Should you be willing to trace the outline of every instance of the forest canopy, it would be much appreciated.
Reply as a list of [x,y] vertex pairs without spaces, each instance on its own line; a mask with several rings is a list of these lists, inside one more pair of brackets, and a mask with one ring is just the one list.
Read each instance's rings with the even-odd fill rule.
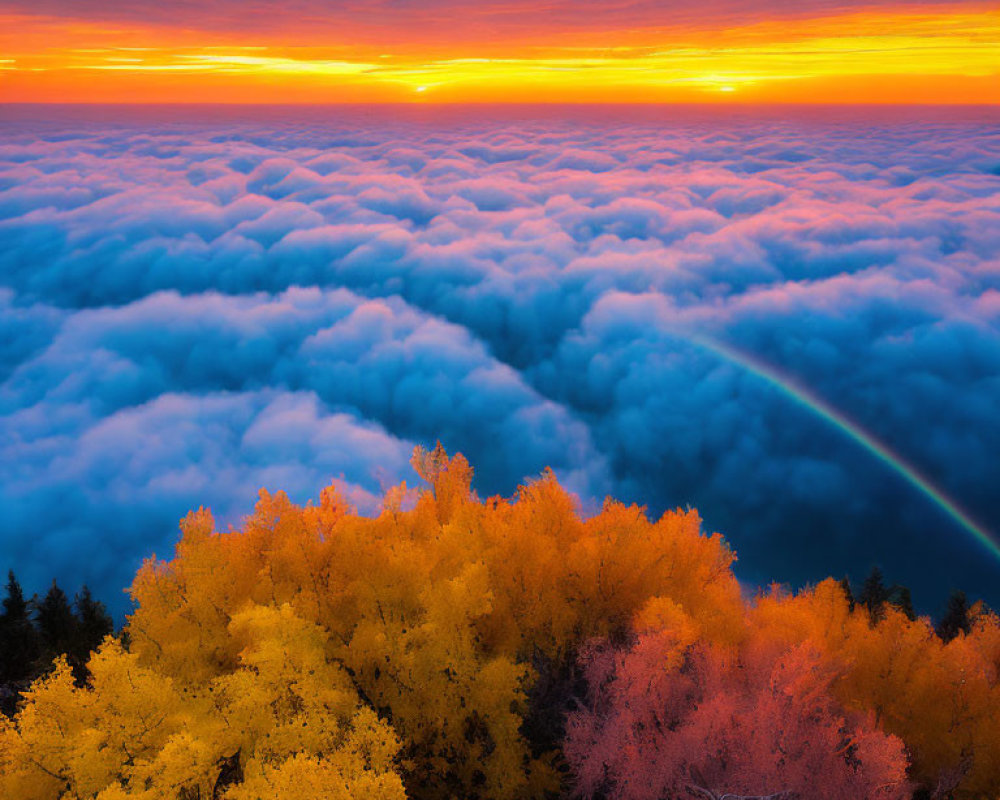
[[147,559],[130,588],[135,607],[120,636],[108,635],[85,662],[60,656],[23,694],[12,717],[0,716],[0,796],[14,800],[222,800],[364,798],[383,800],[510,800],[574,795],[617,800],[736,797],[888,799],[917,797],[1000,798],[1000,620],[979,604],[962,610],[943,635],[879,582],[857,596],[833,578],[793,594],[779,588],[745,599],[732,570],[735,555],[720,534],[704,534],[698,512],[676,510],[651,521],[642,508],[607,500],[599,513],[586,517],[550,471],[520,487],[514,497],[480,499],[472,489],[472,468],[460,454],[450,458],[440,446],[413,454],[425,487],[388,489],[377,517],[360,516],[332,486],[305,507],[265,490],[239,530],[219,531],[207,509],[188,514],[172,559]]

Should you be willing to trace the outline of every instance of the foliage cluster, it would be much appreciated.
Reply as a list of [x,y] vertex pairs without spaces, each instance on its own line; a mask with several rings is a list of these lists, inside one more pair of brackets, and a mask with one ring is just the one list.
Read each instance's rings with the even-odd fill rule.
[[947,643],[922,619],[893,603],[858,604],[832,579],[794,595],[776,589],[748,603],[731,569],[735,557],[720,535],[704,535],[696,511],[673,511],[652,522],[641,508],[611,502],[586,519],[550,472],[507,498],[477,499],[468,462],[438,449],[416,451],[413,462],[431,490],[390,489],[378,517],[361,517],[331,488],[305,508],[265,491],[241,529],[218,533],[209,511],[188,514],[173,559],[146,561],[130,589],[136,606],[121,641],[109,636],[88,661],[89,678],[81,687],[65,658],[27,690],[15,716],[0,720],[0,796],[14,800],[208,800],[375,798],[382,800],[509,800],[572,793],[625,800],[732,796],[902,798],[915,789],[943,798],[1000,798],[1000,621],[978,607]]

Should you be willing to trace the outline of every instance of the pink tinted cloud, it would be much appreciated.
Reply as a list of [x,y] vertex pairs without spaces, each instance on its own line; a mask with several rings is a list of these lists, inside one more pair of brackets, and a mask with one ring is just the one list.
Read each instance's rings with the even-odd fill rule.
[[[385,460],[384,478],[407,477],[406,449],[438,438],[474,459],[484,492],[509,492],[520,479],[550,465],[586,498],[610,493],[660,509],[693,502],[747,554],[740,564],[750,571],[767,562],[787,572],[750,577],[806,577],[851,567],[842,554],[863,552],[868,561],[957,547],[948,528],[833,431],[789,407],[758,381],[691,344],[691,335],[717,337],[787,371],[915,462],[988,522],[1000,518],[995,499],[1000,360],[997,323],[1000,146],[993,121],[741,121],[722,137],[713,121],[652,122],[634,120],[521,122],[485,118],[441,127],[424,119],[98,123],[7,126],[0,149],[0,360],[0,443],[7,514],[1,535],[23,559],[40,520],[66,545],[106,535],[139,554],[172,536],[174,521],[193,503],[245,510],[250,483],[298,487],[305,498],[341,469],[358,492],[377,493],[376,460]],[[981,563],[960,554],[908,563],[913,582],[928,580],[921,562],[967,585],[989,577]],[[178,442],[206,440],[207,467],[182,448],[154,448],[140,424]],[[114,493],[104,493],[96,442],[116,448]],[[122,523],[105,535],[97,510],[118,508]],[[124,509],[129,485],[144,499],[138,510]],[[206,498],[199,495],[213,470],[222,476]],[[310,426],[327,431],[311,446],[305,433]]]

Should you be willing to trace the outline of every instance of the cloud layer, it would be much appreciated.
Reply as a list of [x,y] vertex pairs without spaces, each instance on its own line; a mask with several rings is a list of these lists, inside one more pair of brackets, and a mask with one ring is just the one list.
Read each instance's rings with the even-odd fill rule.
[[307,41],[318,34],[334,32],[347,40],[388,44],[409,43],[416,37],[430,42],[487,41],[502,38],[535,41],[544,40],[540,33],[563,35],[585,32],[606,34],[608,30],[660,30],[668,28],[758,23],[762,20],[803,16],[909,8],[958,9],[981,6],[972,0],[909,0],[905,5],[887,0],[808,0],[793,6],[779,0],[712,0],[695,8],[680,0],[554,0],[541,6],[530,0],[419,0],[354,0],[350,2],[322,0],[254,0],[213,0],[204,4],[177,0],[167,3],[144,0],[128,3],[99,0],[1,0],[0,13],[38,15],[57,19],[123,21],[210,31],[266,33],[293,31]]
[[737,547],[744,578],[798,582],[880,564],[933,608],[954,585],[1000,602],[995,589],[1000,564],[922,496],[822,419],[698,341],[708,337],[751,354],[808,387],[919,468],[990,530],[1000,531],[1000,461],[1000,137],[989,115],[960,119],[716,116],[703,112],[671,119],[662,112],[559,113],[424,111],[414,109],[242,117],[237,112],[208,122],[157,117],[10,119],[0,132],[0,567],[14,566],[33,590],[54,574],[71,586],[85,579],[107,594],[122,588],[141,556],[169,552],[181,514],[204,503],[235,524],[261,486],[285,489],[302,501],[338,477],[360,506],[371,508],[381,485],[412,476],[407,461],[412,445],[440,440],[474,461],[480,491],[510,493],[520,479],[550,465],[588,503],[610,494],[660,510],[691,503]]

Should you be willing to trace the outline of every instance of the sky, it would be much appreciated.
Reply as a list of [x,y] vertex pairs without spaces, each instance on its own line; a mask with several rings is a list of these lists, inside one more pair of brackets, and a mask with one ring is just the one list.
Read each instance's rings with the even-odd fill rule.
[[454,102],[779,103],[890,103],[975,104],[1000,102],[1000,5],[995,2],[868,2],[864,0],[801,0],[797,2],[721,0],[693,3],[685,0],[350,0],[341,3],[328,0],[134,0],[1,0],[0,5],[0,102],[175,103],[450,103]]
[[691,505],[737,549],[737,573],[750,586],[864,574],[879,563],[889,580],[908,583],[921,610],[938,611],[954,587],[1000,606],[1000,460],[1000,110],[943,108],[557,107],[155,108],[31,106],[5,109],[0,130],[0,569],[15,568],[30,592],[43,590],[54,576],[71,591],[85,580],[120,613],[131,574],[148,554],[171,555],[179,520],[190,508],[211,507],[222,530],[248,515],[262,486],[305,503],[333,480],[361,511],[375,513],[383,487],[416,479],[408,461],[413,448],[438,441],[471,459],[480,495],[511,495],[519,483],[551,466],[587,512],[609,495],[646,506],[651,515]]

